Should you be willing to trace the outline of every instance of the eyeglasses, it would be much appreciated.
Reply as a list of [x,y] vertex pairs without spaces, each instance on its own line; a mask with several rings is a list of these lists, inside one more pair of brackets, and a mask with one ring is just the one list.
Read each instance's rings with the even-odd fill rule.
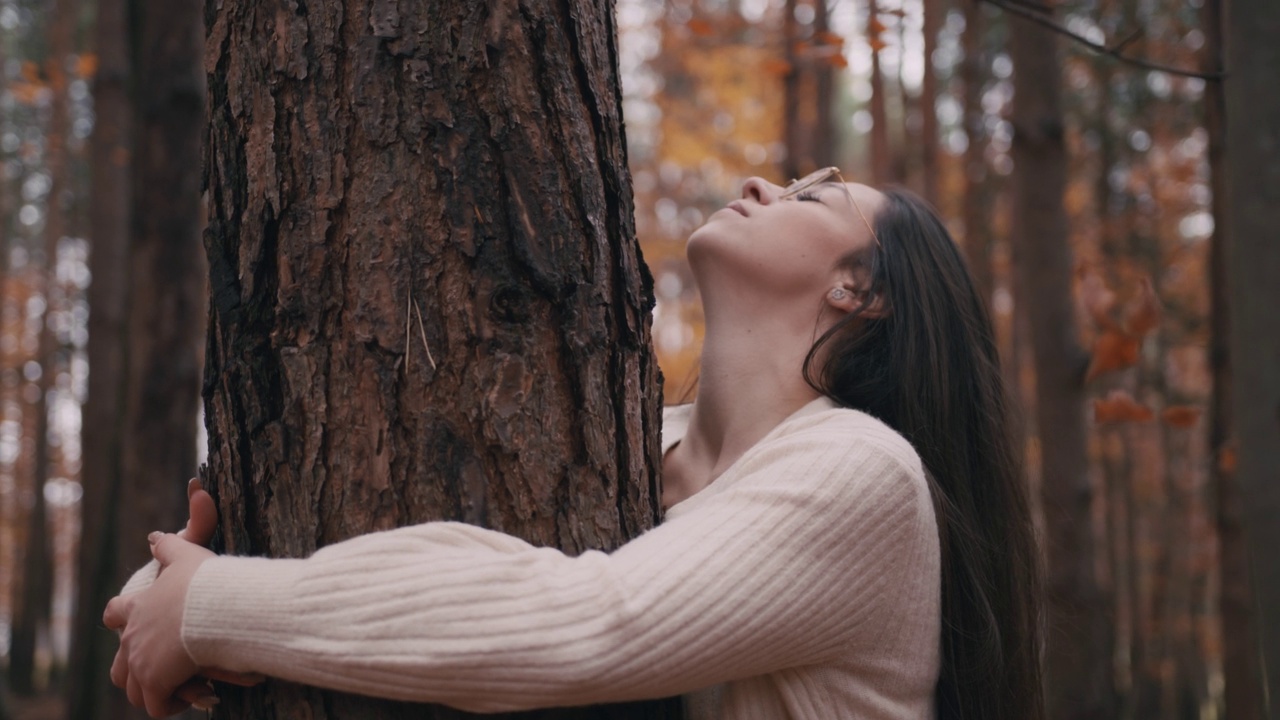
[[813,172],[797,180],[793,180],[787,185],[779,196],[780,200],[790,199],[816,186],[833,180],[837,181],[866,226],[877,246],[881,246],[880,240],[873,227],[847,187],[838,167],[830,166]]

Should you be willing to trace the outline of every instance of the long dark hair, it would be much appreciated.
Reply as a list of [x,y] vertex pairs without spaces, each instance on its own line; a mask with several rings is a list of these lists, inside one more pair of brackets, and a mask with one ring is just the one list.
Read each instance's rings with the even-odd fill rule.
[[1044,716],[1040,648],[1040,572],[1025,475],[1013,428],[1014,411],[1005,388],[990,314],[954,241],[927,203],[903,189],[890,189],[873,225],[880,243],[842,261],[883,311],[865,315],[866,303],[817,339],[804,364],[804,377],[814,388],[846,407],[862,410],[890,425],[911,443],[923,461],[938,519],[942,562],[942,668],[936,691],[938,720],[1041,720]]

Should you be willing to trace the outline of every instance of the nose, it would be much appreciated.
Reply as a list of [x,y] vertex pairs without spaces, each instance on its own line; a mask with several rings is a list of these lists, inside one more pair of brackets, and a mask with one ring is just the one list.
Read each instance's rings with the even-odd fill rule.
[[749,199],[759,204],[766,205],[777,200],[781,189],[761,178],[753,176],[747,179],[743,185],[742,194],[743,199]]

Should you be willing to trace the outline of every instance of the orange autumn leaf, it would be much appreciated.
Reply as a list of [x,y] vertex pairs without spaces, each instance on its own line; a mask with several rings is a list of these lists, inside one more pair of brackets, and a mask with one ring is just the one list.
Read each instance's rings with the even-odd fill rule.
[[1138,296],[1130,307],[1126,317],[1126,324],[1128,332],[1137,337],[1141,337],[1159,326],[1161,311],[1160,302],[1150,278],[1143,278]]
[[714,26],[708,21],[701,18],[692,18],[685,24],[693,34],[700,37],[708,37],[714,34]]
[[876,17],[868,18],[866,30],[869,38],[874,41],[879,39],[881,34],[886,30],[886,26]]
[[834,67],[841,68],[847,68],[849,64],[847,59],[843,54],[837,53],[826,58],[825,62]]
[[40,77],[39,67],[34,61],[24,61],[21,66],[21,73],[24,80],[29,83],[39,85],[43,82]]
[[816,34],[815,37],[818,42],[824,44],[836,46],[843,46],[844,40],[842,36],[836,33],[828,31],[821,31]]
[[1233,445],[1229,445],[1222,448],[1218,453],[1217,464],[1219,471],[1225,474],[1231,474],[1235,472],[1238,461],[1236,451]]
[[1137,363],[1139,356],[1139,341],[1135,338],[1113,330],[1107,330],[1098,336],[1093,349],[1093,356],[1086,375],[1086,381],[1092,380],[1104,373],[1127,368]]
[[874,52],[878,52],[887,47],[887,43],[878,37],[869,38],[868,44]]
[[76,63],[76,74],[82,78],[91,78],[96,75],[98,68],[98,58],[97,54],[87,53],[78,57]]
[[1106,398],[1093,400],[1095,422],[1099,423],[1150,422],[1154,417],[1153,411],[1134,400],[1127,392],[1116,390],[1108,394]]
[[1169,406],[1162,413],[1162,419],[1167,425],[1177,428],[1190,428],[1194,426],[1198,420],[1201,413],[1199,409],[1189,406]]
[[780,76],[784,75],[790,72],[792,68],[791,64],[785,60],[778,58],[767,58],[761,61],[760,68],[764,73]]

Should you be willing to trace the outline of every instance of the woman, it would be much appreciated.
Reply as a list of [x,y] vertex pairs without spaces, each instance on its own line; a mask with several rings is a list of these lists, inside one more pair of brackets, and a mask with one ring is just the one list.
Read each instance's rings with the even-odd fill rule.
[[186,706],[173,692],[197,674],[258,673],[347,691],[489,711],[683,695],[690,718],[963,718],[1033,720],[1041,718],[1037,564],[1029,510],[988,314],[953,243],[933,212],[911,194],[846,183],[830,167],[783,189],[757,178],[689,238],[688,256],[703,298],[707,327],[697,401],[664,415],[664,523],[609,555],[592,551],[573,559],[496,532],[453,523],[432,523],[359,537],[324,549],[304,561],[219,557],[176,536],[152,534],[161,575],[142,574],[106,608],[105,623],[123,631],[112,680],[155,717]]

